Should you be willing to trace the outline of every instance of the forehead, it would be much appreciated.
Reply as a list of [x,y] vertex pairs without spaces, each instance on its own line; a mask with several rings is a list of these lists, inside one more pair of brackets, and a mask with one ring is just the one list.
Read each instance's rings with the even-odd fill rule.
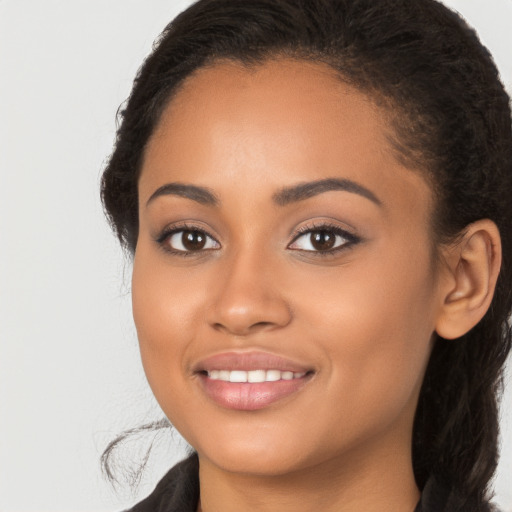
[[393,196],[400,191],[411,197],[412,190],[429,197],[429,188],[420,173],[404,167],[396,157],[390,139],[394,134],[390,126],[388,112],[376,104],[370,96],[349,85],[326,64],[287,59],[277,59],[249,68],[233,61],[224,61],[199,69],[184,82],[167,107],[147,147],[140,183],[142,196],[167,181],[198,181],[202,185],[219,190],[227,183],[238,186],[239,194],[249,182],[260,190],[263,181],[271,195],[270,186],[279,187],[298,182],[335,177],[355,180],[377,191],[379,196]]
[[[326,146],[334,139],[338,140],[365,136],[373,140],[376,146],[388,149],[387,138],[391,134],[386,111],[376,106],[371,97],[350,86],[330,67],[324,64],[300,60],[276,59],[250,67],[231,61],[222,61],[200,69],[186,79],[168,105],[156,130],[153,139],[168,135],[169,130],[174,131],[173,136],[179,136],[174,128],[184,129],[193,126],[195,134],[202,137],[201,126],[229,131],[231,127],[255,134],[268,133],[279,143],[302,139],[317,143],[324,138]],[[344,133],[339,135],[340,121],[344,124]]]
[[281,109],[273,109],[276,116],[288,107],[317,108],[324,104],[337,105],[340,101],[340,96],[345,96],[352,102],[372,105],[371,99],[346,83],[341,75],[328,65],[320,63],[294,59],[278,58],[249,66],[230,60],[222,60],[197,70],[185,80],[171,102],[169,112],[197,102],[202,106],[221,110],[226,114],[232,114],[255,103],[264,104],[272,103]]

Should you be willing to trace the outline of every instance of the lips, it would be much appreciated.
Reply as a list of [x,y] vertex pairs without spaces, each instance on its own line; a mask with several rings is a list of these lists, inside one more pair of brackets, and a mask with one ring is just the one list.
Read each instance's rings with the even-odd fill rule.
[[215,355],[199,362],[194,368],[194,373],[198,375],[201,388],[208,398],[220,406],[225,408],[248,411],[262,409],[282,399],[298,392],[311,378],[314,372],[312,368],[273,354],[262,352],[252,352],[238,353],[230,352]]
[[231,371],[236,370],[245,371],[265,369],[274,370],[278,370],[282,372],[290,371],[296,373],[304,372],[305,373],[313,369],[306,366],[288,359],[270,353],[253,351],[240,353],[232,352],[228,352],[214,355],[203,360],[194,366],[193,370],[196,372],[209,372],[213,370],[227,370]]

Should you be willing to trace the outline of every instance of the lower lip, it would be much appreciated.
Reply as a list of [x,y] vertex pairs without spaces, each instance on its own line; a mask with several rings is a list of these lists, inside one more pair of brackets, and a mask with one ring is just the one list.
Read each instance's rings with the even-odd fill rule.
[[308,374],[300,378],[296,378],[289,380],[282,380],[270,382],[254,383],[235,383],[211,379],[203,374],[199,375],[202,387],[208,397],[214,402],[224,408],[231,409],[249,411],[261,409],[266,407],[299,391],[309,380],[310,375]]

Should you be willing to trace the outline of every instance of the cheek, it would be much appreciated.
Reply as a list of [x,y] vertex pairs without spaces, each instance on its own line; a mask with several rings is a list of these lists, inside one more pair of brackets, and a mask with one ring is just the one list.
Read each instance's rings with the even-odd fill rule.
[[316,339],[323,349],[325,358],[330,361],[330,383],[342,400],[369,405],[364,409],[374,414],[387,414],[391,416],[411,399],[420,386],[431,349],[431,339],[435,323],[433,318],[435,283],[430,267],[430,259],[426,251],[402,248],[402,250],[375,251],[366,257],[364,265],[355,260],[345,267],[319,280],[318,275],[304,288],[310,290],[307,296],[303,293],[304,301],[302,307],[306,321],[303,326],[308,332],[308,338]]
[[164,261],[153,254],[140,243],[135,256],[132,280],[132,299],[133,315],[136,327],[143,366],[149,383],[158,401],[166,400],[165,396],[177,389],[179,376],[186,372],[186,357],[187,349],[194,334],[193,326],[197,324],[199,317],[199,304],[203,302],[204,290],[191,285],[190,279],[186,280],[186,272],[176,272],[166,266]]

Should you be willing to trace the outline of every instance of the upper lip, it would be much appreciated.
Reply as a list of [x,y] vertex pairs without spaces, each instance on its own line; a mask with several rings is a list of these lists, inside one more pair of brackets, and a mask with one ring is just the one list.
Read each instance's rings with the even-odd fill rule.
[[289,359],[271,353],[259,351],[252,351],[250,352],[226,352],[213,355],[199,361],[193,368],[193,372],[208,372],[214,370],[232,370],[248,371],[262,369],[271,369],[283,371],[300,372],[308,373],[312,368]]

